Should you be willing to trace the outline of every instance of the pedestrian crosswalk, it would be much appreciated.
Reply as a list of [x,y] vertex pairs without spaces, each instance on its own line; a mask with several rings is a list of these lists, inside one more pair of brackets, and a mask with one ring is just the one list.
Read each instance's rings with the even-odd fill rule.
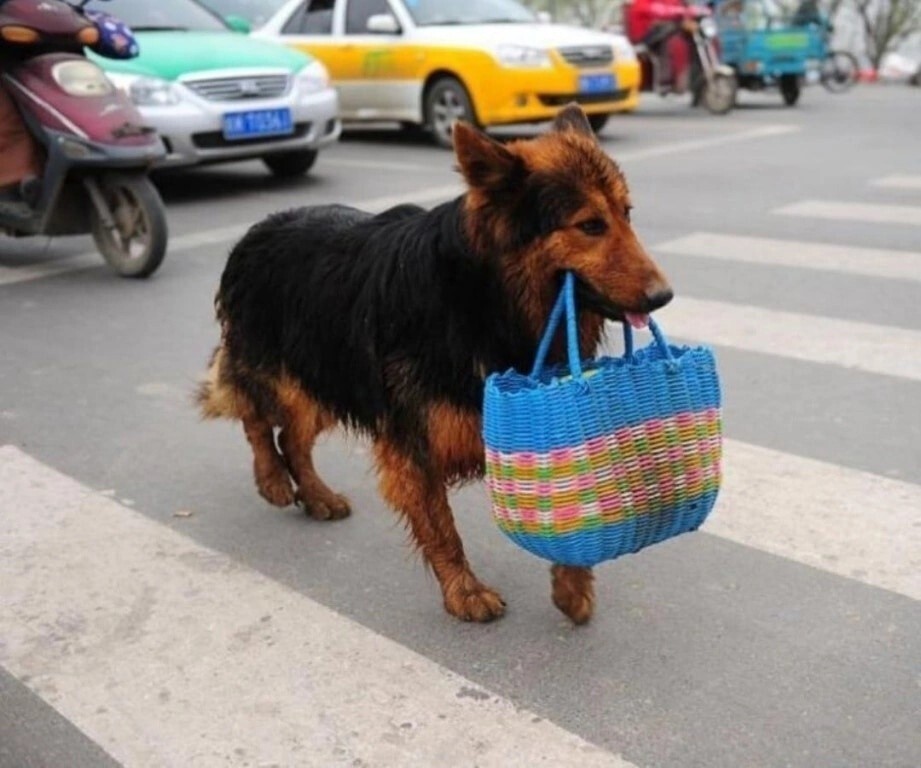
[[912,190],[921,190],[921,175],[913,175],[895,174],[875,179],[870,182],[872,186],[895,189]]
[[[20,447],[0,447],[0,664],[126,766],[246,765],[313,766],[606,766],[637,768],[615,749],[602,748],[436,662],[205,546],[54,470]],[[717,506],[702,530],[706,535],[914,601],[921,601],[921,475],[902,480],[730,437],[725,440],[724,483]],[[736,303],[708,296],[681,295],[660,313],[664,328],[683,340],[824,366],[835,375],[889,377],[921,390],[921,309],[915,326],[899,327]],[[916,287],[921,308],[921,247],[879,248],[850,243],[701,230],[650,245],[651,252],[773,269],[795,269],[818,285],[826,274],[906,283]],[[867,181],[873,196],[898,191],[898,202],[882,197],[869,203],[803,199],[766,212],[764,217],[846,221],[872,228],[880,225],[921,226],[920,176],[894,174]],[[237,225],[180,237],[172,247],[189,250],[234,240],[243,230]],[[457,187],[446,185],[420,195],[396,194],[362,203],[377,210],[403,201],[434,202],[453,196]],[[900,414],[906,429],[921,432],[921,398],[914,412]],[[921,445],[908,445],[915,452],[921,467]]]
[[696,232],[685,236],[657,244],[654,250],[658,253],[670,253],[738,263],[748,263],[779,267],[789,267],[916,282],[921,281],[921,251],[907,251],[780,239],[702,232]]
[[916,226],[921,226],[921,205],[915,206],[896,204],[861,203],[819,200],[806,200],[778,208],[774,213],[791,216],[851,222]]
[[0,663],[32,688],[125,766],[253,765],[366,766],[508,765],[631,768],[629,764],[413,652],[175,532],[35,461],[15,447],[0,447],[0,571],[3,596],[0,606]]

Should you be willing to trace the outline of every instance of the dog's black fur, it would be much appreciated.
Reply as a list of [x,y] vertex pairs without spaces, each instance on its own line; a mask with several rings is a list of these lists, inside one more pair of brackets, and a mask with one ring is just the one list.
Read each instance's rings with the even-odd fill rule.
[[[307,207],[275,214],[251,228],[232,251],[220,283],[219,317],[228,329],[226,344],[230,357],[252,371],[276,377],[284,367],[318,402],[350,427],[377,438],[382,432],[423,460],[424,406],[435,400],[477,411],[482,407],[484,372],[531,365],[536,341],[502,284],[495,260],[478,257],[464,235],[462,197],[428,211],[413,205],[402,205],[376,215],[341,205]],[[521,248],[560,215],[560,204],[531,207],[517,245]],[[253,378],[248,372],[235,384],[255,395],[256,402],[271,403],[267,393],[252,393]]]

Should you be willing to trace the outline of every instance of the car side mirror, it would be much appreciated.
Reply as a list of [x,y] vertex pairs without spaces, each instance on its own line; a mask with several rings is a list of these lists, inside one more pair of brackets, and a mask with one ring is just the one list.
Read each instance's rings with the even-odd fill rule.
[[366,26],[367,31],[378,34],[398,34],[401,30],[398,22],[394,16],[388,13],[376,14],[372,15],[367,19]]
[[241,34],[248,34],[253,30],[248,20],[243,17],[235,15],[230,15],[224,18],[225,22],[230,29]]

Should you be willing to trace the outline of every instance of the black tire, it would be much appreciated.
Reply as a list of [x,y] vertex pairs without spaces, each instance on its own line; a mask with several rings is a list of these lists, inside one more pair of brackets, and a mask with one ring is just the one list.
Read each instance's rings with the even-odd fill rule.
[[703,104],[710,113],[720,115],[728,113],[735,104],[738,85],[735,75],[715,74],[710,82],[705,85],[702,95]]
[[829,91],[833,93],[842,93],[848,90],[857,82],[859,75],[859,64],[855,56],[845,51],[830,51],[822,63],[820,77],[822,85]]
[[801,92],[801,86],[799,78],[795,75],[781,75],[779,82],[779,86],[784,103],[788,106],[793,106],[798,102]]
[[610,117],[610,113],[605,113],[601,114],[588,115],[588,121],[592,129],[596,134],[601,132],[607,124]]
[[116,231],[107,230],[96,208],[92,206],[91,230],[96,246],[109,265],[122,277],[137,278],[148,278],[161,264],[166,254],[168,231],[164,206],[159,194],[147,176],[142,174],[111,173],[99,179],[100,190],[116,225]]
[[453,148],[452,127],[455,120],[463,120],[477,126],[478,124],[472,102],[463,84],[456,77],[444,76],[434,82],[424,96],[424,115],[426,127],[437,145],[444,148]]
[[288,152],[278,153],[264,156],[262,160],[275,177],[284,179],[298,177],[308,173],[315,163],[318,155],[317,150],[299,150]]

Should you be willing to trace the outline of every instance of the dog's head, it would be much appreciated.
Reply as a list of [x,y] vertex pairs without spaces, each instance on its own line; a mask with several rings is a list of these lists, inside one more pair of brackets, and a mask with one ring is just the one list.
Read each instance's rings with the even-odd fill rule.
[[454,142],[458,165],[469,187],[465,202],[466,233],[477,254],[493,260],[536,327],[545,321],[547,308],[558,288],[560,272],[571,270],[577,278],[580,307],[607,318],[644,326],[646,314],[666,304],[673,296],[667,280],[640,243],[630,224],[631,199],[626,182],[616,163],[601,149],[582,109],[573,104],[560,112],[551,131],[534,139],[514,141],[503,145],[464,123],[454,124]]

